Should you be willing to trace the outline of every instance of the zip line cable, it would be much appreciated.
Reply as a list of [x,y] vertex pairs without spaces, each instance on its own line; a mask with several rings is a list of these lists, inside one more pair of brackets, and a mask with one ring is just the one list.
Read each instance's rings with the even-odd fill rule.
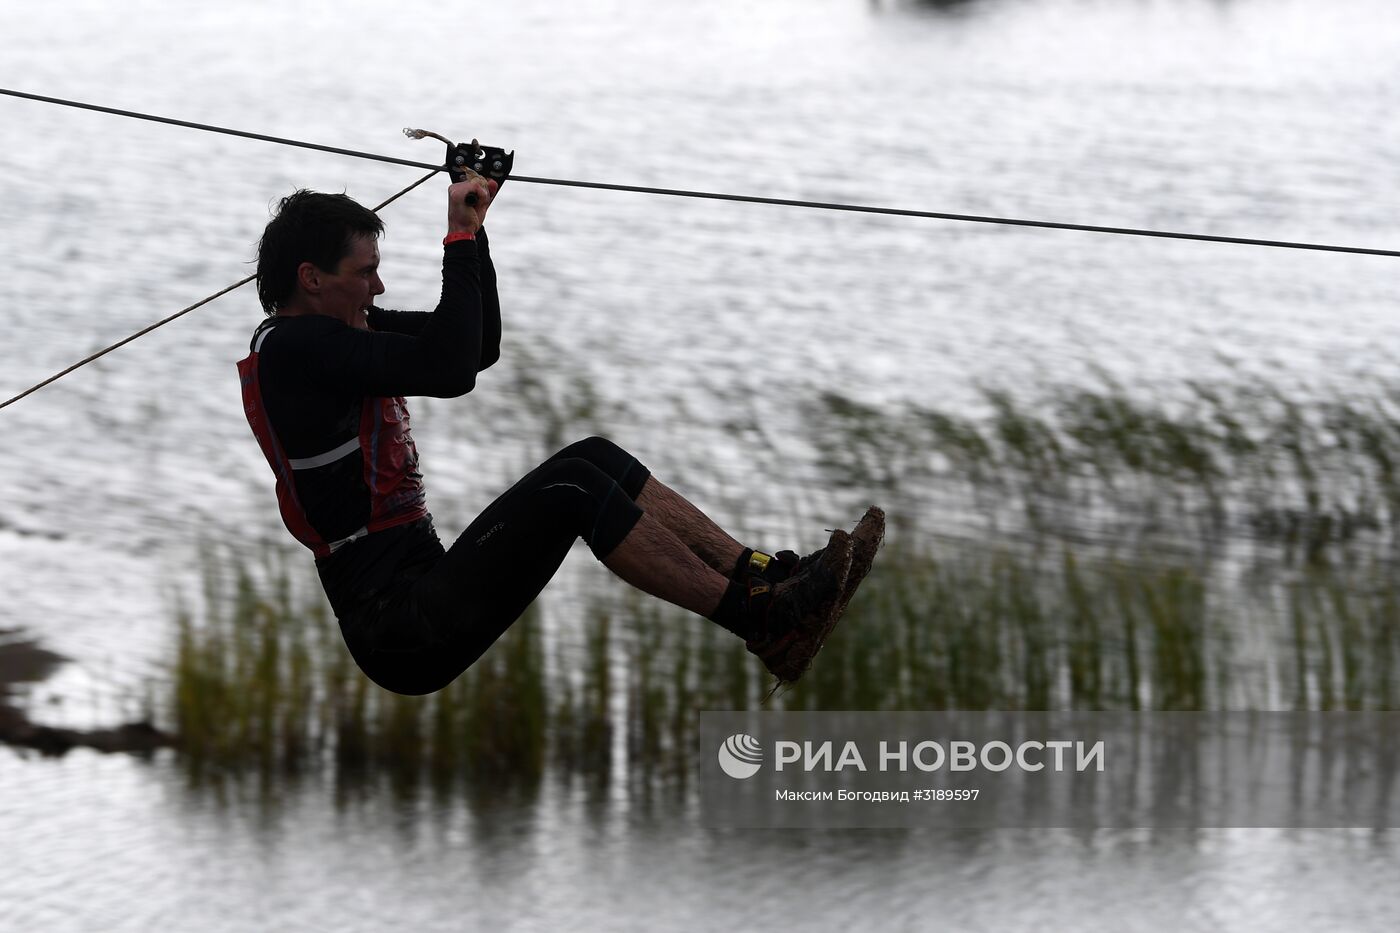
[[[188,313],[214,300],[247,284],[256,278],[256,274],[252,274],[189,306],[83,359],[0,404],[0,409],[5,408],[83,366]],[[384,201],[372,209],[376,213],[402,196],[430,179],[443,169],[435,169]]]
[[[1094,225],[953,213],[711,192],[525,176],[512,174],[510,180],[523,183],[652,194],[667,196],[918,218],[1134,236],[1396,257],[1400,257],[1400,250],[1395,250],[1133,228]],[[428,163],[193,122],[0,88],[1,95],[205,131],[388,163],[428,169],[435,167]]]
[[[667,196],[963,222],[1270,247],[1396,257],[1400,257],[1400,251],[1314,243],[1251,238],[974,215],[745,195],[513,175],[512,182],[662,195]],[[374,208],[375,213],[446,168],[446,166],[183,120],[2,88],[0,95],[163,124],[386,163],[428,169],[429,173]],[[191,305],[82,360],[0,404],[0,410],[77,369],[255,279],[253,274]]]

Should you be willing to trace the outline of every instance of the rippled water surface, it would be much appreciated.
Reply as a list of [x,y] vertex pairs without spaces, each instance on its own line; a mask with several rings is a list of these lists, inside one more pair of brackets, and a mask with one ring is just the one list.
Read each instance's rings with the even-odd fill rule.
[[[0,11],[0,85],[429,161],[438,151],[398,135],[406,124],[516,149],[521,174],[1250,236],[1400,248],[1400,200],[1391,181],[1400,147],[1400,15],[1389,2],[989,0],[936,4],[827,0],[551,4],[527,0],[500,7],[341,3],[110,4],[57,0]],[[510,184],[491,214],[505,312],[506,356],[467,400],[415,402],[415,425],[439,525],[449,535],[550,447],[553,433],[607,432],[743,534],[777,537],[855,504],[816,487],[818,443],[792,403],[828,389],[870,404],[976,406],[979,384],[1025,392],[1113,375],[1133,392],[1173,399],[1187,382],[1260,378],[1313,393],[1350,393],[1393,371],[1400,321],[1395,260],[874,217]],[[152,920],[199,920],[199,928],[464,927],[865,926],[880,918],[908,928],[1393,929],[1399,914],[1389,839],[1342,833],[1223,832],[1181,836],[1006,834],[976,837],[707,835],[689,814],[587,809],[560,791],[522,812],[400,811],[385,803],[337,813],[313,787],[291,794],[276,814],[188,797],[167,765],[76,755],[62,762],[22,760],[0,748],[0,913],[28,929],[150,928]],[[0,413],[0,627],[25,626],[74,661],[33,697],[42,718],[83,723],[110,717],[165,657],[175,593],[196,580],[200,545],[285,546],[267,471],[242,419],[232,368],[260,314],[249,290],[230,295]],[[270,202],[297,186],[342,190],[373,203],[411,182],[415,171],[0,98],[0,244],[7,259],[3,396],[243,276]],[[432,306],[442,189],[430,184],[387,209],[383,270],[390,307]],[[580,555],[569,561],[558,593],[594,585],[600,571]],[[745,472],[754,446],[783,482],[754,484]]]

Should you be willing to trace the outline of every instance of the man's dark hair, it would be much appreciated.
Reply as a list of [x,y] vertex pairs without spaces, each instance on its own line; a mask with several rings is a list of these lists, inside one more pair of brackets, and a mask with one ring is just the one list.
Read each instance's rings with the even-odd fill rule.
[[298,267],[304,262],[310,262],[324,271],[334,272],[342,258],[349,254],[352,242],[358,236],[377,237],[383,230],[383,224],[378,215],[343,194],[328,194],[301,189],[281,200],[276,215],[268,224],[259,243],[256,276],[259,299],[266,314],[273,315],[291,298],[296,288]]

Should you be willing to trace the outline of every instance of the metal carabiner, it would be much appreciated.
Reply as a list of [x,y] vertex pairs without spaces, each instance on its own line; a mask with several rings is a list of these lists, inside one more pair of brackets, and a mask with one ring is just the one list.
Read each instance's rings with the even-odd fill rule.
[[[416,139],[431,137],[444,142],[447,147],[444,167],[454,183],[465,180],[469,171],[483,177],[496,181],[498,189],[509,178],[513,165],[514,150],[508,153],[500,147],[482,146],[475,138],[469,143],[458,144],[436,133],[420,129],[404,128],[405,136]],[[475,204],[475,194],[468,197],[468,203]]]

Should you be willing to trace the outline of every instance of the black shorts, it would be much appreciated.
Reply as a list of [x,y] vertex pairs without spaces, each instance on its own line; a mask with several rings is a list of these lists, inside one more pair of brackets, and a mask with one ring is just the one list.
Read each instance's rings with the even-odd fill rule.
[[634,501],[651,473],[636,458],[604,438],[591,437],[565,447],[521,479],[483,511],[445,553],[426,518],[417,532],[433,538],[426,545],[427,558],[396,568],[388,585],[370,600],[339,618],[344,639],[359,668],[379,685],[398,694],[421,695],[444,688],[478,658],[533,601],[555,573],[575,540],[581,537],[599,560],[606,558],[643,515]]

